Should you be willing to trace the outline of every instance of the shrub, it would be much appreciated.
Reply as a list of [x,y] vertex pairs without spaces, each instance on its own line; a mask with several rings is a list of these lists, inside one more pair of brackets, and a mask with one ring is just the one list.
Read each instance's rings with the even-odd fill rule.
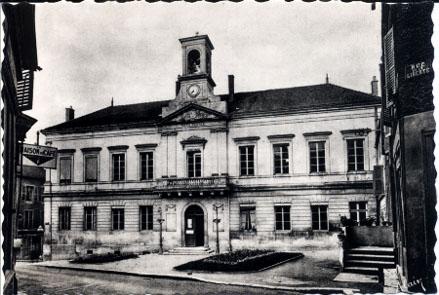
[[131,253],[110,253],[110,252],[106,254],[92,254],[82,255],[68,262],[73,263],[102,263],[116,261],[132,258],[137,258],[138,256],[137,254]]
[[340,219],[340,223],[341,221],[342,226],[346,227],[353,226],[358,226],[357,221],[354,220],[349,218],[349,220],[346,216],[342,216]]

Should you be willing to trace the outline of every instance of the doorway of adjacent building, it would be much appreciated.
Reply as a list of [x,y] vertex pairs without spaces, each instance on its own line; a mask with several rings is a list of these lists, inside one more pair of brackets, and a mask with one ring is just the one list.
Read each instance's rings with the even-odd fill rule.
[[185,247],[195,247],[204,245],[204,214],[203,210],[200,206],[196,205],[191,205],[186,209],[185,214]]

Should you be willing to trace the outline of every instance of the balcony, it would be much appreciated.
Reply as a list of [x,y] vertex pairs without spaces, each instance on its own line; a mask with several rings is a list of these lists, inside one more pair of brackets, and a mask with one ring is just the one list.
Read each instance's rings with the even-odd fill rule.
[[157,184],[156,189],[159,192],[195,192],[199,193],[203,196],[203,192],[208,192],[219,191],[223,192],[228,190],[228,176],[213,176],[211,177],[182,178],[166,178],[157,180]]

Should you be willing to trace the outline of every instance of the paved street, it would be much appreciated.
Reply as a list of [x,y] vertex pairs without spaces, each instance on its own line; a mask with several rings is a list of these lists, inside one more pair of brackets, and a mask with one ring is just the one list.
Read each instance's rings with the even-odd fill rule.
[[24,295],[38,295],[42,294],[53,295],[95,295],[118,294],[123,295],[134,294],[149,294],[153,295],[162,294],[268,294],[297,294],[292,292],[271,290],[265,289],[222,285],[185,280],[160,279],[156,279],[134,276],[111,274],[104,274],[96,272],[86,272],[71,270],[66,270],[52,269],[30,265],[18,265],[16,270],[19,283],[19,294]]

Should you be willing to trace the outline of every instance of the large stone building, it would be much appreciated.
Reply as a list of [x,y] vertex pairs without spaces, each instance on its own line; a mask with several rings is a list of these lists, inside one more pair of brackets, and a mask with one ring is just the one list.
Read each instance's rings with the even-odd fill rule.
[[[45,189],[46,225],[53,239],[46,239],[54,256],[64,254],[56,249],[64,249],[68,245],[76,245],[72,252],[112,248],[116,250],[157,248],[160,240],[160,219],[162,223],[164,248],[203,246],[215,249],[217,237],[222,250],[241,247],[292,245],[297,237],[327,239],[339,226],[341,216],[347,216],[359,221],[376,215],[376,199],[373,193],[372,172],[377,160],[374,147],[375,125],[381,102],[376,92],[372,95],[327,83],[319,85],[237,93],[234,92],[234,76],[229,76],[229,93],[225,95],[214,95],[215,84],[211,75],[211,56],[214,48],[208,36],[201,35],[182,39],[182,72],[176,83],[176,97],[172,100],[109,107],[72,120],[73,110],[68,109],[68,121],[44,130],[47,141],[59,149],[58,168],[45,177],[53,184]],[[213,219],[220,219],[218,229]],[[377,89],[377,81],[373,81],[373,89]]]

